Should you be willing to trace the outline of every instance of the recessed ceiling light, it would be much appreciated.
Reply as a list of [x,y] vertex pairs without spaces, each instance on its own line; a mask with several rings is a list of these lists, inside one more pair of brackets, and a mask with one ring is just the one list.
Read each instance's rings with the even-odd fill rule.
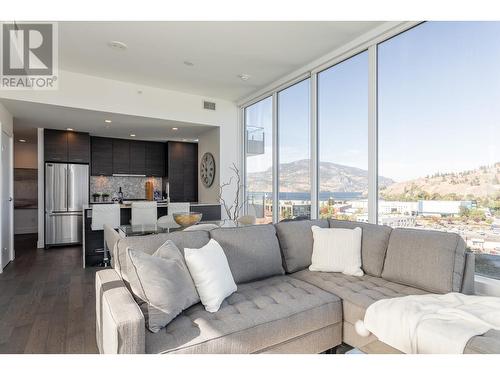
[[125,50],[128,48],[126,44],[122,42],[118,41],[110,41],[109,43],[108,41],[108,46],[113,49],[118,50],[124,51]]
[[24,139],[19,139],[19,142],[24,143],[27,141]]
[[177,127],[173,127],[172,129],[173,131],[177,131],[179,129]]
[[107,119],[103,121],[106,123],[112,123],[112,120]]
[[130,137],[135,137],[137,135],[133,134],[130,134]]
[[192,67],[193,65],[194,67],[194,63],[190,61],[187,61],[187,60],[183,62],[184,64],[184,65]]
[[239,78],[243,81],[247,81],[251,76],[249,74],[241,73],[243,74],[239,74],[238,77]]
[[194,142],[198,142],[200,140],[198,139],[194,139]]
[[68,128],[70,127],[66,128],[66,130],[71,131],[75,130],[72,128]]

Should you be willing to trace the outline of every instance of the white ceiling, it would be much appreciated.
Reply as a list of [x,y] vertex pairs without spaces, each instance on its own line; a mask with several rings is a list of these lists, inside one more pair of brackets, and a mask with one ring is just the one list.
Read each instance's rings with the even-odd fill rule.
[[[36,142],[36,134],[33,129],[38,127],[42,128],[63,129],[70,127],[77,131],[89,132],[91,135],[156,141],[177,140],[194,141],[201,134],[216,127],[205,125],[188,123],[152,118],[111,113],[43,104],[15,100],[3,99],[1,101],[14,118],[14,131],[16,138],[23,138],[30,142]],[[113,122],[108,125],[103,120],[109,119]],[[136,134],[136,137],[130,137],[130,134]],[[171,129],[177,127],[177,132]]]
[[[59,22],[59,63],[61,69],[76,72],[123,81],[235,101],[249,95],[321,56],[330,52],[378,26],[383,22],[364,22],[333,21],[329,22]],[[108,48],[108,41],[118,41],[126,43],[128,47],[125,51]],[[243,73],[248,74],[252,77],[244,82],[237,76]],[[191,61],[195,66],[186,66],[183,61]]]

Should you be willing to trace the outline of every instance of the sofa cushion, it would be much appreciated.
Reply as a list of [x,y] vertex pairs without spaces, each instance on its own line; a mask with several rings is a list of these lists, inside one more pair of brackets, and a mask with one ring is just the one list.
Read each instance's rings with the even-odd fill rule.
[[359,277],[345,275],[341,273],[334,273],[316,272],[304,270],[290,275],[290,276],[307,282],[320,288],[336,295],[342,299],[343,307],[343,319],[353,324],[359,320],[363,320],[367,307],[373,303],[381,299],[426,293],[425,291],[385,280],[381,278],[366,275]]
[[390,235],[392,228],[388,226],[358,222],[329,219],[329,224],[331,228],[347,228],[352,229],[358,227],[362,228],[362,267],[365,273],[369,275],[380,277],[382,273],[383,266]]
[[[338,297],[300,280],[287,276],[279,276],[255,282],[238,285],[238,290],[224,301],[219,311],[215,313],[208,313],[200,303],[187,309],[156,335],[146,331],[146,353],[251,353],[263,351],[272,346],[335,325],[340,325],[342,320],[341,302]],[[331,337],[333,346],[340,342],[340,331],[337,337]]]
[[202,303],[207,311],[212,312],[217,312],[225,298],[226,298],[236,291],[237,287],[235,283],[229,267],[226,255],[220,245],[212,238],[206,245],[198,249],[185,248],[185,260],[193,281]]
[[126,285],[130,288],[130,267],[131,267],[127,252],[129,247],[130,248],[141,251],[151,255],[163,244],[168,240],[172,240],[182,253],[183,253],[185,247],[194,248],[202,248],[210,239],[207,231],[195,231],[187,232],[179,231],[179,232],[155,234],[154,235],[127,237],[122,239],[117,242],[117,262],[115,259],[115,268],[123,279]]
[[388,280],[411,286],[435,293],[459,292],[461,288],[465,261],[465,242],[458,234],[427,230],[397,228],[391,232],[382,277]]
[[279,244],[276,235],[275,229],[273,225],[256,225],[236,228],[220,228],[210,231],[210,237],[217,241],[222,247],[227,257],[229,265],[234,279],[237,284],[256,280],[272,276],[284,274]]
[[311,265],[311,259],[313,248],[313,237],[311,228],[313,225],[318,226],[321,228],[328,228],[328,220],[304,220],[302,221],[298,221],[280,222],[275,225],[278,238],[283,256],[283,263],[285,270],[289,273],[295,272],[306,268]]
[[314,242],[311,263],[309,270],[313,271],[332,272],[340,272],[347,275],[360,276],[364,274],[361,268],[361,241],[362,231],[359,227],[354,229],[336,228],[321,228],[314,226],[312,227]]
[[164,327],[182,311],[200,301],[195,286],[180,252],[172,242],[168,241],[152,255],[130,249],[128,251],[131,268],[136,274],[137,285],[131,284],[134,294],[143,302],[140,306],[145,317],[148,328],[153,332],[157,332]]

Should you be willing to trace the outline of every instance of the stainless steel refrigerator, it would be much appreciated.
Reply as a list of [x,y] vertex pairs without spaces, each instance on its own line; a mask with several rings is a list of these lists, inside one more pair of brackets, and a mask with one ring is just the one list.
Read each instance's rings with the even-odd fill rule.
[[49,246],[67,244],[76,244],[82,242],[82,222],[83,216],[82,212],[83,206],[88,204],[89,186],[89,176],[88,165],[76,164],[54,163],[45,163],[45,245]]

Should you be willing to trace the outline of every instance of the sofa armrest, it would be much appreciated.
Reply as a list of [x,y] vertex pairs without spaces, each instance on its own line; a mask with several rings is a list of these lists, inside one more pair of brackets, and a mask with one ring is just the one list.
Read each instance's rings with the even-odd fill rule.
[[461,291],[462,293],[471,295],[475,294],[475,254],[466,250],[465,255],[465,261],[463,277]]
[[140,309],[119,275],[113,268],[96,272],[96,335],[97,343],[100,353],[107,354],[140,354],[145,353],[145,324],[144,317]]

